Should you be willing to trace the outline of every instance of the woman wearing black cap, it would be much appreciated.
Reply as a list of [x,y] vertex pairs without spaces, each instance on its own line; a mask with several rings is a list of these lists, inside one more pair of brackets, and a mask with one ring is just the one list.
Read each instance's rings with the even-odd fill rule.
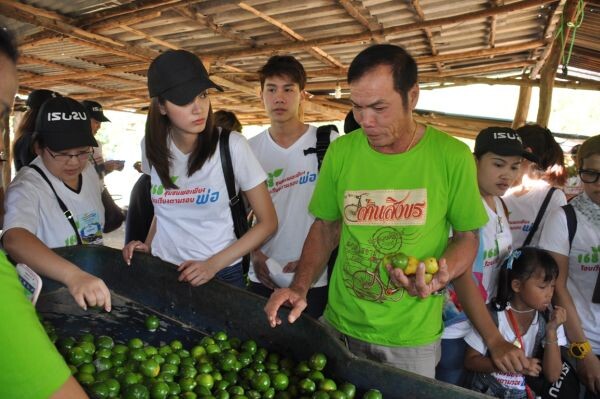
[[[42,105],[36,121],[33,143],[37,156],[28,167],[22,169],[9,186],[6,193],[4,231],[1,237],[4,248],[15,261],[25,263],[36,271],[66,285],[78,304],[85,309],[89,306],[102,306],[109,312],[111,305],[109,291],[103,281],[83,271],[70,262],[55,254],[50,248],[82,244],[102,244],[102,226],[104,222],[104,210],[101,200],[101,184],[93,168],[88,166],[92,147],[98,145],[92,135],[89,121],[83,106],[75,100],[64,97],[57,97],[48,100]],[[69,212],[72,218],[66,217]]]
[[211,81],[200,59],[191,53],[183,50],[170,50],[157,57],[148,69],[148,85],[151,102],[146,125],[145,142],[146,153],[151,169],[152,197],[155,213],[155,218],[145,243],[134,241],[127,244],[123,250],[124,259],[129,264],[135,250],[150,252],[164,260],[179,266],[180,279],[195,286],[205,283],[215,277],[238,286],[244,286],[241,258],[262,243],[277,229],[276,214],[265,183],[267,177],[243,136],[233,133],[228,138],[236,186],[244,193],[257,218],[257,223],[238,240],[235,236],[227,189],[221,165],[220,153],[217,149],[221,130],[215,127],[208,89],[223,90]]
[[13,158],[16,171],[19,171],[23,166],[27,165],[37,156],[32,147],[32,137],[35,127],[36,118],[42,104],[49,99],[60,96],[60,94],[51,90],[41,89],[31,91],[26,102],[27,109],[24,113],[18,125],[15,130],[15,137],[13,147]]

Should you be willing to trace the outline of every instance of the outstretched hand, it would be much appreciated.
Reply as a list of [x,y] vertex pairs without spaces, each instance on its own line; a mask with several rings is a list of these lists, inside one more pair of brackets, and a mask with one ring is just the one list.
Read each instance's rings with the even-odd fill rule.
[[78,270],[66,278],[65,284],[74,298],[76,302],[82,309],[87,310],[88,306],[95,307],[95,306],[102,307],[109,313],[111,310],[111,297],[109,289],[101,279],[81,270]]
[[281,289],[276,289],[270,297],[264,309],[269,323],[271,327],[275,327],[283,323],[282,322],[277,313],[281,306],[291,306],[292,309],[289,314],[288,319],[289,323],[294,323],[299,318],[301,314],[307,306],[306,298],[306,294],[298,291],[292,288],[279,288]]
[[439,260],[439,269],[437,273],[433,275],[432,279],[428,284],[425,279],[425,266],[423,262],[420,262],[417,268],[416,274],[413,276],[408,276],[399,268],[393,268],[391,264],[386,265],[388,272],[393,283],[397,286],[405,289],[410,295],[425,298],[446,287],[449,282],[449,274],[446,260],[443,258]]

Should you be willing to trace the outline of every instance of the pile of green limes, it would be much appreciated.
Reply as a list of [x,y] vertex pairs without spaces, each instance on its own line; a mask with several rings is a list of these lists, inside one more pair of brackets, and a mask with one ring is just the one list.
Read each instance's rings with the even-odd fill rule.
[[[337,382],[323,374],[328,359],[321,353],[316,353],[299,363],[259,346],[252,340],[242,341],[221,331],[204,337],[191,348],[184,348],[182,342],[177,340],[158,346],[149,345],[137,337],[120,344],[107,335],[95,336],[90,333],[85,333],[77,338],[69,337],[57,338],[56,333],[50,324],[45,322],[45,326],[76,378],[92,398],[157,399],[174,398],[257,399],[261,398],[272,399],[303,398],[326,399],[354,399],[356,394],[356,386],[347,382]],[[363,399],[377,399],[383,397],[378,390],[372,389],[363,394]],[[156,329],[154,319],[147,329]]]

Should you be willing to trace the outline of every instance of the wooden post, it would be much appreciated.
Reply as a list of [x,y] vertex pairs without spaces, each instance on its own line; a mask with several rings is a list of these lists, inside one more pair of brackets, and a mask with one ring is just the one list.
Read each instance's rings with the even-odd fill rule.
[[560,36],[555,37],[550,54],[540,72],[540,92],[539,105],[537,119],[537,123],[542,126],[546,127],[550,116],[555,75],[566,45],[570,35],[571,29],[569,24],[572,23],[576,15],[578,0],[567,0],[563,11],[562,26],[558,26],[558,29],[562,29],[564,41],[561,44]]
[[[515,129],[525,124],[527,120],[527,116],[529,111],[532,90],[532,86],[528,84],[520,86],[519,97],[515,114],[512,125],[512,128]],[[527,76],[523,76],[523,80],[527,80]]]

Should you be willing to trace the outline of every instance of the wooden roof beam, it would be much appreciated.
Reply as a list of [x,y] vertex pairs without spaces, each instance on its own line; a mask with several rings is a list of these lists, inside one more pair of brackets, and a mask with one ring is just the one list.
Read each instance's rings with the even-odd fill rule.
[[[303,36],[299,34],[285,24],[282,23],[253,7],[241,1],[237,6],[255,15],[278,28],[286,36],[294,41],[305,42],[306,40]],[[310,46],[309,51],[311,54],[321,61],[335,67],[344,68],[343,64],[317,46]]]
[[252,39],[247,38],[247,37],[228,28],[216,24],[213,19],[187,7],[177,7],[175,10],[181,15],[211,30],[216,34],[231,40],[241,45],[252,47],[256,47],[256,42]]
[[[543,4],[552,3],[557,0],[524,0],[518,2],[507,4],[494,8],[486,9],[473,12],[408,24],[387,28],[382,31],[384,36],[421,30],[425,28],[437,27],[471,21],[488,17],[494,15],[498,15],[539,6]],[[370,31],[365,33],[341,35],[292,43],[287,43],[279,45],[262,46],[251,49],[234,50],[212,54],[208,55],[218,58],[228,58],[245,57],[281,51],[291,52],[317,46],[344,44],[359,42],[369,41],[371,37]]]
[[[430,28],[424,28],[423,31],[426,37],[432,56],[437,56],[439,52],[438,53],[437,47],[434,40],[432,32]],[[420,5],[419,0],[411,0],[411,4],[417,15],[419,21],[425,21],[425,15]],[[435,62],[435,65],[438,72],[442,72],[443,68],[443,64],[440,62]]]
[[377,43],[385,43],[385,38],[382,33],[383,27],[369,12],[363,5],[356,1],[352,0],[338,0],[338,3],[346,10],[348,14],[370,31],[372,34],[372,40]]
[[106,52],[123,56],[129,58],[139,59],[149,61],[159,54],[151,50],[126,44],[98,34],[92,33],[77,27],[71,24],[60,21],[36,14],[36,10],[44,11],[31,6],[26,10],[12,7],[13,2],[9,0],[0,0],[0,14],[19,21],[42,27],[48,30],[65,35],[78,41],[96,48],[100,48]]
[[[557,24],[555,21],[555,15],[559,9],[564,9],[564,4],[566,0],[561,0],[559,3],[553,6],[552,5],[548,6],[551,7],[549,13],[544,30],[544,39],[551,40]],[[549,56],[553,46],[549,45],[544,47],[544,49],[536,64],[531,70],[529,74],[529,79],[536,79],[542,68]]]
[[424,73],[420,76],[427,77],[443,78],[451,76],[471,75],[475,75],[506,70],[524,68],[532,65],[534,61],[530,61],[519,61],[480,66],[454,69],[445,71],[441,73]]
[[427,56],[415,57],[416,62],[421,65],[426,64],[430,64],[442,62],[459,61],[470,59],[485,58],[497,55],[517,53],[538,48],[541,48],[547,45],[547,42],[543,40],[536,40],[528,42],[513,45],[499,46],[494,48],[477,50],[463,51],[465,52],[443,54],[435,56]]
[[[490,48],[494,48],[496,44],[495,42],[496,38],[497,15],[494,15],[489,17],[489,26],[488,45]],[[497,0],[490,0],[491,5],[491,9],[497,7],[502,4]]]
[[[533,80],[529,79],[507,78],[464,77],[445,77],[443,82],[439,82],[439,78],[428,76],[419,76],[419,83],[426,83],[430,82],[435,83],[440,83],[440,86],[446,86],[447,84],[456,85],[484,84],[493,85],[533,86],[539,87],[540,83],[539,79]],[[600,82],[586,81],[555,81],[555,87],[585,90],[600,91]],[[421,88],[421,90],[428,89],[429,87]]]
[[178,50],[181,48],[164,40],[159,39],[140,30],[130,27],[126,25],[119,25],[119,29],[120,28],[126,31],[134,34],[151,42],[170,49],[174,50]]

